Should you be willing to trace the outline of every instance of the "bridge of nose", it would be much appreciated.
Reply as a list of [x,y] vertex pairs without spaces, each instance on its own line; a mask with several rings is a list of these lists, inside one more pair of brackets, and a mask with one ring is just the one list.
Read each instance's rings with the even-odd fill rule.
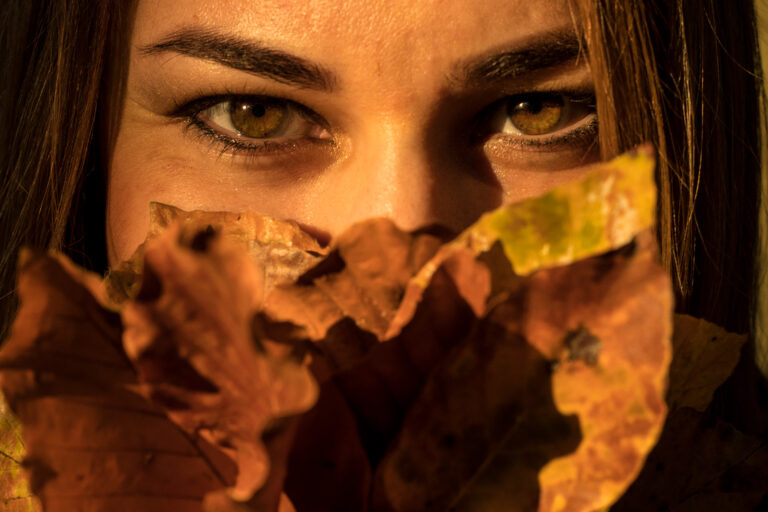
[[370,116],[356,134],[351,134],[348,153],[322,175],[312,209],[315,217],[312,223],[335,235],[354,222],[373,217],[390,217],[401,229],[412,230],[431,224],[441,224],[457,232],[470,224],[482,213],[500,204],[502,193],[500,185],[482,177],[483,170],[475,168],[473,163],[462,155],[463,148],[452,148],[431,139],[429,130],[434,130],[426,115],[404,116],[390,116],[383,114]]

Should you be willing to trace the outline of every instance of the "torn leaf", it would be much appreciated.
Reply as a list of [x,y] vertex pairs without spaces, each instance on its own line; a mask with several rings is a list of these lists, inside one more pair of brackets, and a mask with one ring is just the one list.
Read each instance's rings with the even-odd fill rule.
[[[269,290],[277,283],[293,281],[306,270],[315,264],[326,251],[316,240],[293,222],[280,220],[250,212],[224,212],[184,211],[175,207],[159,203],[150,203],[150,226],[146,241],[154,239],[171,226],[175,226],[178,230],[181,243],[192,246],[197,236],[197,243],[202,243],[201,233],[214,232],[243,248],[254,263],[264,271],[264,290]],[[139,247],[131,258],[110,271],[106,280],[106,287],[110,297],[120,304],[136,293],[143,270],[143,256],[146,242]]]
[[648,233],[639,244],[569,265],[535,272],[518,285],[516,292],[478,318],[465,339],[440,362],[409,410],[396,437],[377,471],[375,510],[465,510],[474,512],[500,510],[596,510],[616,500],[641,468],[645,455],[656,442],[666,411],[663,401],[669,354],[671,296],[667,276],[658,264]]
[[170,228],[147,243],[144,252],[144,279],[135,299],[126,305],[122,313],[124,325],[123,346],[139,375],[142,393],[164,407],[170,419],[191,435],[198,435],[224,450],[238,465],[237,483],[229,493],[236,501],[248,501],[264,483],[270,473],[270,461],[261,439],[263,431],[281,427],[275,423],[305,411],[313,405],[317,396],[316,384],[301,360],[273,353],[252,336],[252,316],[263,300],[264,274],[237,245],[217,234],[210,234],[206,244],[185,246],[176,228]]
[[[352,226],[324,248],[294,224],[251,213],[187,212],[155,203],[147,242],[103,283],[57,255],[30,255],[21,264],[19,286],[22,305],[10,338],[0,352],[0,385],[22,424],[32,488],[48,510],[355,511],[492,510],[591,511],[609,508],[638,475],[664,421],[667,371],[671,358],[672,304],[669,281],[659,265],[652,233],[655,196],[651,156],[643,150],[594,167],[581,179],[535,198],[489,212],[453,240],[438,226],[407,234],[388,219],[371,219]],[[704,407],[729,372],[741,341],[720,332],[721,343],[701,347],[698,327],[682,317],[676,327],[675,356],[668,395],[676,411]],[[714,445],[737,440],[725,460],[706,462],[751,482],[762,461],[760,447],[722,426],[677,426],[677,416],[670,417],[672,446],[684,436]],[[672,503],[685,503],[678,491],[651,477]],[[717,472],[717,486],[688,485],[712,496],[726,483]],[[758,494],[750,490],[743,503],[754,503]]]
[[61,263],[63,257],[29,253],[21,259],[18,289],[21,307],[0,355],[0,388],[23,427],[22,436],[26,450],[25,467],[29,470],[31,491],[39,498],[46,512],[80,510],[85,511],[162,510],[199,511],[199,504],[205,494],[232,484],[234,468],[230,461],[207,443],[187,437],[158,409],[138,394],[136,374],[121,349],[121,323],[118,315],[104,308],[79,279],[81,275],[69,273],[70,263]]

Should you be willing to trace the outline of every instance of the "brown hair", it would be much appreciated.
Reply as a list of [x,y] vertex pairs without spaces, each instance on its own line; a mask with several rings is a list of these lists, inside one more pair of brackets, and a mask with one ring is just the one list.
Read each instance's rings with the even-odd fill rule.
[[[601,150],[606,158],[650,140],[658,149],[659,237],[663,260],[673,276],[678,311],[707,318],[733,331],[751,331],[755,307],[760,179],[761,81],[754,8],[750,0],[717,1],[713,0],[573,0],[573,13],[583,32],[597,90]],[[104,270],[104,184],[100,157],[109,151],[111,127],[99,122],[101,112],[119,112],[133,2],[92,0],[41,2],[6,0],[1,9],[0,43],[13,58],[3,60],[0,76],[5,77],[0,94],[0,165],[4,175],[0,199],[0,233],[5,247],[0,255],[0,336],[14,309],[12,293],[16,253],[21,245],[60,248],[95,270]]]
[[597,91],[601,150],[606,158],[627,150],[643,140],[652,141],[658,152],[659,216],[659,240],[664,263],[671,271],[679,311],[708,319],[732,331],[743,332],[751,330],[756,294],[759,206],[761,178],[761,108],[762,83],[754,7],[751,0],[716,1],[622,0],[579,0],[575,9],[582,22]]
[[5,334],[17,305],[13,292],[17,252],[21,246],[48,247],[66,251],[79,262],[98,270],[106,266],[104,231],[104,190],[101,160],[111,142],[105,134],[115,133],[110,124],[98,123],[99,111],[121,112],[114,102],[121,101],[128,47],[127,43],[134,1],[62,0],[53,2],[5,1],[0,8],[0,42],[5,54],[0,62],[0,167],[4,175],[0,192],[0,239],[4,243],[0,255],[0,340]]
[[[642,140],[651,141],[658,151],[657,181],[659,185],[658,236],[663,262],[672,275],[677,311],[705,318],[733,331],[755,333],[758,290],[759,226],[761,184],[761,138],[765,134],[764,95],[754,4],[749,0],[718,1],[714,0],[574,0],[574,13],[581,22],[596,86],[602,157],[607,158],[631,148]],[[715,397],[713,411],[747,431],[764,432],[768,425],[755,406],[766,401],[766,384],[755,363],[755,337],[750,338],[736,373]]]

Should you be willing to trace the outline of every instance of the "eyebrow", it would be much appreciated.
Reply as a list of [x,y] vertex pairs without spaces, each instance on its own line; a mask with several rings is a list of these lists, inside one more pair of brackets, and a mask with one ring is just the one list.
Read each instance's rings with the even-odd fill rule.
[[[171,33],[159,42],[139,48],[144,53],[150,55],[172,52],[211,61],[295,87],[330,92],[336,88],[337,80],[332,72],[305,59],[265,45],[260,42],[225,35],[216,31],[193,28],[188,28]],[[572,32],[557,32],[538,39],[520,48],[475,58],[457,65],[448,78],[453,83],[458,83],[465,87],[481,87],[511,80],[522,75],[574,61],[586,53],[584,44]]]
[[465,86],[485,86],[510,80],[522,75],[572,62],[577,63],[579,58],[586,55],[586,47],[574,33],[566,32],[557,32],[538,39],[520,48],[516,48],[512,50],[472,59],[457,66],[453,74],[449,77],[452,82],[457,82]]
[[144,53],[150,55],[172,52],[210,61],[296,87],[330,92],[335,88],[336,80],[331,72],[302,58],[267,46],[257,41],[246,40],[224,35],[215,31],[191,28],[174,32],[157,43],[139,48]]

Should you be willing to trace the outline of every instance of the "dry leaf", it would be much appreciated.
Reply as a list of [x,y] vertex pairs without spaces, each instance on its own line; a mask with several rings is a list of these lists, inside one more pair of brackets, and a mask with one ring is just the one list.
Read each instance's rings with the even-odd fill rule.
[[62,257],[28,254],[22,258],[18,286],[21,308],[0,354],[0,384],[3,394],[23,425],[23,437],[26,449],[25,466],[29,469],[31,490],[40,498],[46,512],[155,510],[198,511],[204,494],[231,484],[234,468],[230,461],[204,442],[189,439],[158,409],[138,394],[136,376],[121,348],[121,328],[119,316],[100,305],[79,278],[68,271],[71,264],[62,262]]
[[[342,237],[328,257],[295,283],[278,286],[267,298],[265,311],[258,323],[265,338],[286,342],[315,341],[320,351],[312,368],[326,389],[342,394],[356,419],[361,440],[372,466],[377,464],[391,438],[400,430],[397,442],[378,469],[375,510],[439,510],[458,500],[482,464],[492,459],[500,443],[516,432],[532,433],[550,423],[559,438],[540,443],[537,461],[526,467],[529,477],[551,459],[576,448],[579,435],[557,410],[578,413],[588,435],[575,454],[547,466],[541,474],[542,490],[522,484],[521,490],[541,502],[541,510],[578,510],[609,505],[632,480],[657,437],[664,416],[663,393],[669,353],[671,294],[647,233],[641,240],[637,256],[633,245],[620,252],[558,269],[540,271],[525,280],[513,273],[509,260],[527,271],[614,248],[651,226],[654,202],[652,162],[644,152],[595,169],[582,181],[538,198],[492,212],[452,242],[443,246],[411,279],[382,263],[389,259],[410,270],[404,254],[422,241],[417,234],[411,240],[383,218],[354,225],[355,236]],[[512,252],[504,242],[526,232],[540,238],[555,237],[557,242],[546,250]],[[459,381],[447,369],[458,352],[481,360],[469,381]],[[557,409],[547,396],[550,363],[566,352],[572,353],[574,361],[563,363],[554,380]],[[512,471],[491,489],[509,507],[508,483],[521,475]],[[583,362],[594,362],[605,339],[610,341],[596,369]],[[542,410],[520,426],[510,408],[527,418]],[[605,445],[619,441],[617,458]],[[440,446],[441,439],[450,439],[450,449]],[[532,387],[544,395],[522,392]],[[470,355],[484,349],[484,357]],[[522,301],[526,311],[515,310]],[[489,327],[493,318],[500,328]],[[448,425],[456,415],[458,425]],[[526,434],[516,440],[526,444]]]
[[[103,283],[60,258],[44,256],[26,260],[20,278],[21,309],[10,340],[0,353],[0,384],[24,426],[33,486],[48,510],[127,510],[286,511],[499,510],[592,511],[610,506],[637,475],[663,423],[672,304],[668,280],[659,266],[650,232],[655,206],[652,157],[643,150],[595,167],[585,177],[542,196],[490,212],[451,242],[439,227],[405,234],[384,218],[360,222],[323,249],[296,225],[249,213],[189,212],[154,204],[148,241]],[[685,318],[679,325],[669,395],[673,405],[703,407],[732,368],[733,351],[742,341],[721,334],[712,346],[698,346]],[[763,462],[760,445],[731,433],[739,440],[723,461],[709,463],[748,479]],[[672,417],[672,445],[683,435],[709,444],[730,426],[711,428],[687,416],[678,428]],[[695,503],[652,479],[674,503]],[[742,503],[754,503],[759,493],[748,491]],[[751,447],[757,458],[736,460]],[[685,489],[716,489],[693,483]]]
[[127,303],[122,313],[125,329],[123,340],[125,350],[139,373],[143,393],[163,406],[172,420],[190,434],[199,435],[223,449],[238,465],[237,484],[229,493],[237,501],[248,501],[269,476],[269,459],[261,441],[261,434],[277,420],[304,412],[314,404],[317,395],[316,386],[307,368],[291,358],[271,353],[252,336],[251,317],[263,300],[264,272],[235,244],[212,232],[204,232],[187,247],[180,243],[179,231],[173,227],[147,243],[144,252],[144,278],[135,300]]
[[702,412],[709,406],[715,391],[732,373],[739,360],[742,348],[747,339],[746,335],[732,334],[719,327],[704,320],[691,317],[687,315],[675,315],[674,323],[673,350],[674,355],[669,373],[669,387],[667,402],[671,409],[690,407]]
[[283,284],[271,292],[264,311],[272,321],[289,322],[304,329],[302,336],[315,341],[325,338],[330,328],[348,317],[361,329],[383,340],[400,305],[407,286],[416,272],[424,266],[445,241],[445,232],[429,229],[410,234],[400,231],[389,219],[372,219],[352,226],[334,241],[328,256],[307,272],[295,283]]
[[657,437],[664,415],[663,393],[669,350],[671,296],[668,281],[657,260],[647,235],[638,245],[559,268],[538,271],[522,281],[515,292],[479,319],[463,343],[439,364],[407,415],[397,438],[377,471],[376,510],[594,510],[611,504],[633,479]]
[[618,503],[611,508],[612,512],[644,510],[666,510],[672,512],[708,512],[764,510],[768,499],[768,440],[744,434],[730,425],[716,418],[687,407],[671,412],[659,443],[650,454],[641,474]]
[[37,512],[41,510],[40,502],[31,493],[22,465],[25,450],[18,421],[0,397],[0,508],[7,512]]
[[[150,203],[150,224],[147,241],[153,240],[173,225],[179,230],[180,242],[189,245],[193,244],[195,235],[209,231],[213,231],[245,250],[253,263],[264,272],[263,287],[268,292],[275,284],[292,281],[317,262],[326,251],[316,240],[293,222],[280,220],[250,212],[224,212],[184,211],[175,207],[159,203]],[[111,271],[106,280],[106,286],[110,297],[120,304],[136,294],[143,269],[143,258],[146,242],[136,250],[133,256]]]

